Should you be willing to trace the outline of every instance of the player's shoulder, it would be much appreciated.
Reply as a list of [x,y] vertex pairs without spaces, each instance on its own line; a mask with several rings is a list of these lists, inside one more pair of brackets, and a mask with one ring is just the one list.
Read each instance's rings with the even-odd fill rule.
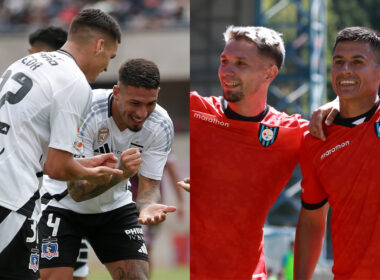
[[88,114],[85,122],[103,122],[109,118],[110,116],[110,104],[112,96],[112,90],[108,89],[94,89],[96,90],[92,90],[92,99],[91,108],[89,114]]
[[108,104],[109,99],[112,93],[112,89],[93,89],[92,92],[92,101],[93,105],[95,105],[101,103],[106,103]]
[[292,114],[290,115],[284,112],[281,112],[271,106],[268,105],[269,107],[268,113],[264,119],[264,122],[268,123],[272,123],[282,127],[305,127],[310,123],[306,120],[302,118],[300,114]]
[[158,131],[168,129],[173,130],[173,124],[171,119],[168,113],[163,107],[158,104],[156,104],[156,106],[154,110],[145,122],[143,127],[144,127],[151,130]]
[[190,110],[203,112],[213,114],[216,112],[222,112],[222,97],[220,96],[212,96],[204,97],[199,95],[198,92],[194,91],[190,93]]

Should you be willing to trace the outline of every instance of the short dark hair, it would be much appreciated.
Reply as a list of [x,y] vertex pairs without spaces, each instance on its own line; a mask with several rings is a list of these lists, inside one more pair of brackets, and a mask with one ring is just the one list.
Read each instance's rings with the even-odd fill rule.
[[159,70],[157,66],[154,62],[141,58],[137,59],[132,59],[127,61],[122,64],[119,70],[119,82],[126,86],[143,87],[147,89],[157,89],[160,85],[160,75]]
[[67,39],[67,32],[63,29],[59,27],[49,26],[51,27],[41,28],[35,31],[29,35],[29,41],[30,45],[34,45],[36,43],[43,43],[47,45],[53,49],[56,50],[63,46]]
[[85,9],[75,16],[70,26],[69,34],[75,34],[79,30],[84,27],[86,27],[100,31],[109,35],[120,43],[121,41],[121,32],[120,27],[117,21],[111,16],[104,12],[99,9]]
[[333,53],[334,52],[338,44],[345,41],[351,41],[358,42],[369,43],[371,49],[380,62],[380,34],[378,31],[365,27],[361,27],[355,26],[357,27],[348,27],[343,29],[338,32],[333,49]]

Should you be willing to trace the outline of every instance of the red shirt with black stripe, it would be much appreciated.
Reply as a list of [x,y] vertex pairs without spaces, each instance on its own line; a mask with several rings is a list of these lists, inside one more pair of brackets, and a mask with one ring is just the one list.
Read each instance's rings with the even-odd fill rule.
[[334,261],[333,272],[336,279],[380,279],[380,173],[378,169],[380,154],[380,132],[379,128],[380,116],[380,110],[377,104],[371,111],[353,119],[337,119],[330,127],[326,127],[327,141],[321,141],[313,137],[309,133],[305,134],[301,155],[301,168],[303,176],[302,185],[303,190],[302,197],[303,207],[310,210],[322,207],[327,199],[332,209],[331,227],[332,233],[332,242]]
[[280,112],[269,106],[257,117],[241,117],[229,109],[226,102],[220,97],[202,97],[193,91],[190,96],[190,127],[191,203],[191,240],[190,244],[191,256],[191,279],[203,280],[226,279],[266,279],[266,274],[263,244],[263,227],[269,210],[289,179],[299,159],[302,138],[308,122],[295,115],[290,116]]

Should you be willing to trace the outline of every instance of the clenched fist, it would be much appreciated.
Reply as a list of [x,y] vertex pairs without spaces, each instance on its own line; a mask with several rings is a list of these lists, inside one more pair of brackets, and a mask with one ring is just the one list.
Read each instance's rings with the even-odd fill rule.
[[130,148],[122,152],[120,159],[120,164],[119,168],[123,171],[123,175],[127,178],[131,177],[136,174],[141,167],[142,160],[141,158],[141,154],[138,148]]

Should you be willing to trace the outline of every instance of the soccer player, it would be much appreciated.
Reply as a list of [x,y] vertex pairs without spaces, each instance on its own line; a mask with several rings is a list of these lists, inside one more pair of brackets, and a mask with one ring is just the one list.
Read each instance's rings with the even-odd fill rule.
[[0,178],[0,275],[5,278],[18,279],[35,279],[38,274],[38,266],[40,257],[37,236],[36,222],[39,206],[39,180],[43,172],[58,180],[76,180],[83,179],[94,181],[108,182],[112,175],[122,174],[122,170],[116,169],[116,158],[111,154],[85,159],[73,160],[74,149],[72,144],[75,140],[80,121],[86,114],[91,104],[91,89],[87,81],[93,82],[101,71],[105,71],[111,58],[115,56],[120,40],[120,28],[114,19],[99,10],[84,10],[74,19],[70,28],[68,39],[62,49],[54,52],[43,52],[27,56],[13,63],[1,76],[0,89],[0,167],[2,174]]
[[[173,127],[172,122],[166,111],[157,104],[160,80],[159,70],[153,62],[143,59],[132,59],[120,66],[118,83],[112,90],[100,89],[95,91],[91,111],[82,125],[76,147],[79,154],[87,157],[112,151],[120,160],[120,168],[124,170],[123,176],[115,177],[107,184],[95,184],[84,181],[72,182],[68,184],[50,179],[44,179],[43,188],[48,194],[42,198],[49,200],[39,223],[41,241],[41,279],[71,279],[81,240],[85,235],[101,262],[106,265],[113,279],[148,279],[148,255],[141,227],[138,223],[152,225],[165,221],[166,213],[175,211],[175,207],[158,204],[160,181],[173,139]],[[139,169],[139,183],[136,204],[132,201],[131,187],[128,179],[135,174]],[[52,243],[56,249],[52,255],[44,251]]]
[[[45,28],[41,28],[35,31],[29,35],[29,39],[30,47],[28,50],[30,55],[31,54],[44,51],[53,51],[57,50],[63,46],[67,39],[67,33],[64,29],[57,27],[50,26]],[[88,251],[89,249],[87,241],[83,239],[81,245],[74,271],[73,275],[75,280],[85,280],[89,272],[88,261]]]
[[30,54],[39,52],[44,51],[48,52],[57,50],[63,46],[67,39],[67,32],[63,29],[59,27],[49,26],[50,27],[42,28],[38,29],[29,35],[29,41],[30,47],[28,50]]
[[283,40],[276,31],[262,27],[241,27],[229,26],[224,34],[226,45],[220,57],[219,77],[223,92],[223,97],[201,97],[195,91],[190,95],[190,143],[191,147],[190,170],[192,183],[191,198],[191,262],[190,267],[191,277],[198,280],[229,279],[266,279],[266,274],[263,245],[263,227],[269,210],[284,187],[298,162],[302,137],[308,123],[298,115],[289,116],[266,104],[268,87],[277,75],[283,63],[285,52]]
[[380,152],[380,118],[379,99],[377,93],[380,83],[380,33],[365,27],[348,27],[338,33],[333,50],[332,75],[333,90],[339,98],[340,113],[331,126],[326,128],[327,140],[323,142],[315,139],[306,133],[302,148],[301,168],[303,176],[302,185],[302,205],[296,233],[295,250],[295,279],[311,279],[321,251],[326,225],[326,217],[330,205],[332,209],[331,225],[334,262],[332,270],[336,279],[380,279],[379,261],[380,257],[380,175],[376,169]]

